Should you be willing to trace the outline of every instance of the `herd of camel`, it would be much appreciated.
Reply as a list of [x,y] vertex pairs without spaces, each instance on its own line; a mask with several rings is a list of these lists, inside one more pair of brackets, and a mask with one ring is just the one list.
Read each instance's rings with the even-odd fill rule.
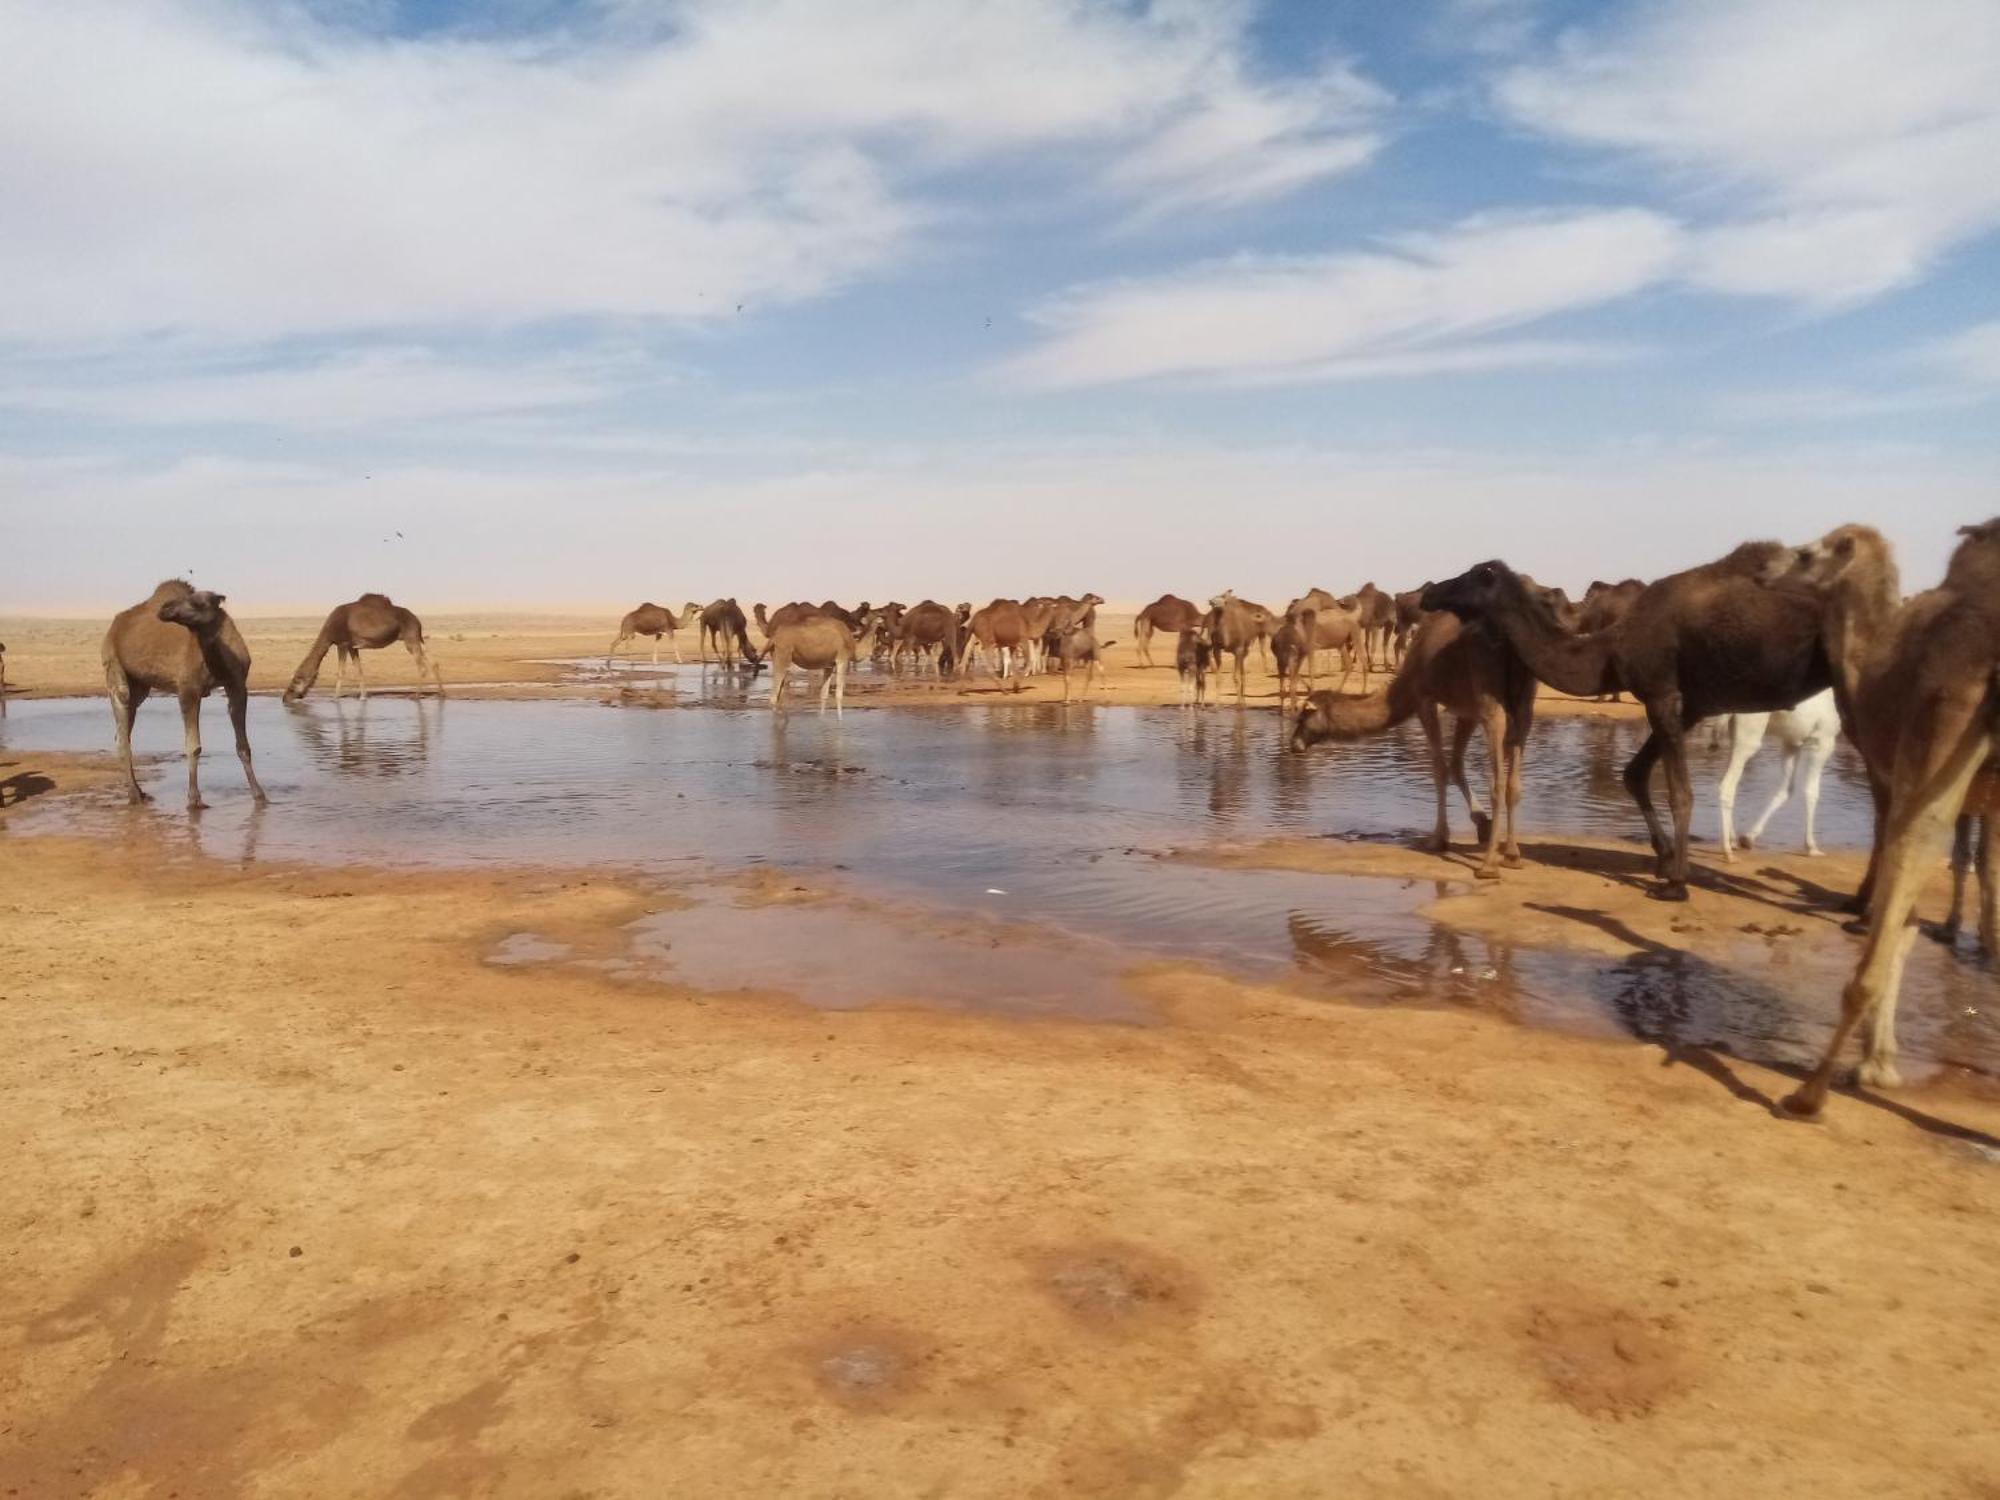
[[[1521,863],[1515,821],[1538,683],[1581,697],[1630,692],[1644,708],[1651,732],[1623,772],[1655,850],[1659,899],[1687,900],[1692,791],[1686,751],[1688,733],[1706,718],[1791,711],[1827,692],[1867,768],[1876,806],[1876,837],[1855,908],[1865,914],[1867,941],[1824,1058],[1784,1105],[1799,1116],[1819,1113],[1844,1044],[1865,1025],[1862,1083],[1896,1084],[1895,1003],[1929,850],[1956,818],[1954,926],[1969,865],[1980,875],[1979,934],[1988,954],[2000,954],[2000,893],[1992,870],[2000,825],[2000,519],[1964,528],[1941,586],[1905,599],[1889,543],[1867,526],[1843,526],[1805,547],[1749,542],[1717,561],[1647,583],[1594,584],[1579,602],[1495,560],[1399,595],[1368,586],[1342,599],[1315,589],[1279,613],[1224,592],[1202,609],[1171,594],[1145,607],[1134,628],[1140,661],[1150,665],[1153,636],[1172,634],[1185,702],[1199,701],[1208,668],[1230,657],[1241,704],[1246,655],[1266,651],[1280,676],[1281,708],[1297,695],[1289,749],[1375,733],[1416,716],[1426,731],[1438,797],[1437,842],[1447,840],[1441,712],[1456,721],[1449,773],[1465,795],[1483,846],[1481,876]],[[611,652],[637,636],[672,643],[677,630],[698,628],[702,658],[772,669],[775,708],[791,666],[817,671],[840,704],[848,666],[864,657],[885,656],[892,671],[966,672],[983,662],[1002,675],[1051,670],[1083,670],[1085,695],[1107,645],[1095,631],[1098,595],[968,605],[753,607],[765,648],[753,646],[744,613],[731,598],[675,612],[647,603],[624,617]],[[150,693],[174,693],[183,708],[189,806],[199,806],[200,699],[223,688],[247,784],[262,803],[245,726],[249,652],[218,595],[172,579],[112,621],[102,653],[131,798],[142,799],[129,746],[133,713]],[[401,643],[444,691],[415,615],[377,593],[334,609],[285,691],[288,703],[310,691],[328,650],[337,652],[336,694],[350,666],[365,694],[360,652]],[[1483,727],[1492,752],[1492,813],[1479,809],[1463,775],[1467,741]],[[1360,695],[1312,688],[1315,658],[1329,650],[1364,673]],[[1661,818],[1650,789],[1656,763],[1664,768],[1670,821]],[[1372,656],[1393,674],[1385,689],[1367,689]]]

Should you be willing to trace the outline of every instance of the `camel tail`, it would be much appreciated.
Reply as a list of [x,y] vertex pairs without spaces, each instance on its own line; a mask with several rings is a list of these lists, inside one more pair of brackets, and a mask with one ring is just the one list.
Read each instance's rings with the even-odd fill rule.
[[291,702],[304,697],[315,683],[324,657],[334,644],[334,635],[324,628],[294,674],[283,695],[284,701]]

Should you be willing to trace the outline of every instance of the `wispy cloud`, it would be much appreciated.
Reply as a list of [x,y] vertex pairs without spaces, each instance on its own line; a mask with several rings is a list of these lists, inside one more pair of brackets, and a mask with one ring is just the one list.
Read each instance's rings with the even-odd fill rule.
[[1310,77],[1262,82],[1248,58],[1246,9],[1163,2],[1146,9],[1055,0],[862,0],[834,6],[814,0],[629,0],[580,9],[567,27],[534,36],[391,37],[244,0],[14,0],[0,21],[0,192],[9,220],[0,242],[0,337],[46,341],[169,331],[247,340],[307,331],[511,322],[576,315],[706,317],[812,297],[898,263],[936,217],[930,185],[943,170],[1055,150],[1077,188],[1092,181],[1127,204],[1237,202],[1285,193],[1365,161],[1386,96],[1337,59]]
[[1645,210],[1627,209],[1565,214],[1475,218],[1442,233],[1402,237],[1379,250],[1301,259],[1240,258],[1155,277],[1079,288],[1038,310],[1033,319],[1050,332],[1046,342],[1000,367],[1003,380],[1030,388],[1051,389],[1170,377],[1223,382],[1317,380],[1347,376],[1416,374],[1609,357],[1576,341],[1481,342],[1488,336],[1631,295],[1666,279],[1682,260],[1684,239],[1674,222]]
[[1707,228],[1694,239],[1690,273],[1697,283],[1727,293],[1777,295],[1827,307],[1853,302],[1914,282],[1950,249],[2000,223],[2000,7],[1986,0],[1695,0],[1671,5],[1647,0],[1611,22],[1566,33],[1553,59],[1517,66],[1500,75],[1495,96],[1509,117],[1553,138],[1635,154],[1654,164],[1701,210]]

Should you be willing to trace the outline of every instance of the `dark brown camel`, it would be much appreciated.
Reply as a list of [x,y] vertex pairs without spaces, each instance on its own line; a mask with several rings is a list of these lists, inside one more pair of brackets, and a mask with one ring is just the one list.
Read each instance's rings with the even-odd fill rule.
[[919,667],[926,658],[934,656],[940,678],[953,672],[961,650],[961,633],[964,616],[927,598],[904,613],[891,650],[891,670],[899,673],[905,654],[914,656]]
[[1192,602],[1169,593],[1162,596],[1139,612],[1134,621],[1135,646],[1140,664],[1149,668],[1154,665],[1151,653],[1151,642],[1154,632],[1158,631],[1177,636],[1185,631],[1199,628],[1202,621],[1201,612]]
[[1406,650],[1412,634],[1422,619],[1421,597],[1424,589],[1430,586],[1428,581],[1422,587],[1394,595],[1396,610],[1396,623],[1393,644],[1396,661],[1400,662]]
[[1270,638],[1271,651],[1278,682],[1278,708],[1282,715],[1294,697],[1303,698],[1313,683],[1312,659],[1314,639],[1317,633],[1317,613],[1311,608],[1287,613]]
[[[1776,543],[1748,543],[1721,560],[1661,579],[1645,588],[1621,623],[1607,631],[1578,636],[1563,629],[1547,603],[1502,562],[1487,562],[1425,591],[1424,608],[1449,610],[1465,619],[1488,619],[1540,681],[1572,695],[1591,696],[1622,683],[1645,705],[1652,732],[1624,770],[1625,785],[1646,820],[1662,883],[1648,893],[1662,900],[1687,900],[1688,826],[1694,800],[1685,754],[1685,736],[1701,720],[1715,714],[1772,711],[1791,707],[1831,683],[1827,654],[1821,645],[1818,601],[1801,589],[1766,585],[1759,576],[1787,551]],[[1664,754],[1673,829],[1670,837],[1651,798],[1650,772]]]
[[761,658],[749,640],[746,618],[734,598],[716,600],[700,612],[701,661],[709,662],[711,647],[715,650],[717,660],[726,665],[732,665],[732,651],[739,654],[743,663],[754,668],[761,664]]
[[[1450,775],[1462,792],[1485,852],[1474,873],[1482,879],[1498,879],[1498,866],[1519,867],[1517,819],[1524,745],[1532,728],[1536,679],[1492,625],[1445,614],[1428,615],[1419,626],[1402,663],[1386,689],[1354,699],[1323,692],[1312,694],[1294,727],[1289,746],[1299,752],[1326,739],[1351,739],[1383,732],[1415,714],[1420,718],[1430,750],[1438,814],[1430,846],[1439,853],[1449,850],[1447,767],[1442,745],[1440,707],[1455,716]],[[1469,737],[1477,726],[1486,732],[1492,771],[1492,814],[1477,806],[1464,770]]]
[[[1593,580],[1587,587],[1582,600],[1576,607],[1574,619],[1565,619],[1558,613],[1559,622],[1578,634],[1592,634],[1609,629],[1622,620],[1647,585],[1634,577],[1615,583]],[[1596,696],[1613,703],[1620,700],[1620,688],[1614,683],[1609,690]]]
[[1027,661],[1028,630],[1026,616],[1018,601],[996,598],[984,608],[972,614],[967,626],[968,637],[961,665],[962,674],[969,675],[978,666],[983,652],[995,652],[999,658],[998,675],[1003,679],[1024,669]]
[[606,657],[606,667],[610,666],[619,648],[625,641],[638,637],[650,637],[653,641],[652,663],[658,665],[660,641],[663,636],[671,647],[676,663],[681,662],[682,658],[676,639],[676,632],[696,620],[700,612],[700,606],[690,601],[678,616],[665,607],[646,602],[624,616]]
[[1887,541],[1870,528],[1845,525],[1800,552],[1784,579],[1801,581],[1823,598],[1825,639],[1847,730],[1886,795],[1879,815],[1867,934],[1855,976],[1843,992],[1842,1014],[1825,1053],[1805,1083],[1783,1102],[1788,1111],[1805,1117],[1819,1113],[1848,1036],[1865,1025],[1861,1083],[1885,1087],[1897,1085],[1895,1015],[1902,970],[1916,929],[1909,922],[1936,850],[2000,745],[2000,521],[1966,529],[1941,586],[1904,602]]
[[1207,672],[1211,663],[1211,648],[1202,631],[1196,628],[1186,628],[1179,633],[1176,651],[1176,667],[1180,688],[1180,702],[1183,707],[1200,707],[1205,700]]
[[1244,704],[1246,657],[1253,646],[1266,645],[1278,621],[1267,607],[1239,599],[1230,590],[1211,599],[1206,625],[1212,654],[1231,656],[1239,708]]
[[246,729],[247,685],[251,656],[231,617],[222,609],[223,594],[196,590],[184,580],[163,581],[145,601],[115,615],[100,648],[121,758],[126,771],[131,802],[146,800],[135,774],[130,739],[134,714],[151,692],[173,693],[179,701],[183,719],[189,809],[204,807],[197,778],[201,747],[199,720],[201,700],[219,686],[225,692],[237,753],[256,803],[268,801],[255,773]]
[[427,669],[435,682],[438,696],[445,696],[442,676],[435,662],[427,656],[421,622],[412,611],[394,604],[385,594],[365,593],[352,602],[335,607],[326,618],[318,636],[286,688],[282,699],[288,704],[304,698],[314,684],[324,657],[330,648],[336,652],[335,699],[341,695],[346,668],[351,665],[358,680],[363,701],[368,695],[359,652],[402,643],[415,661],[420,690]]

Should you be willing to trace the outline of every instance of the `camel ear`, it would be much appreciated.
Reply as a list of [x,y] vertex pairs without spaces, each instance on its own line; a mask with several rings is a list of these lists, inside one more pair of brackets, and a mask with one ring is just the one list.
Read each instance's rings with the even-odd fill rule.
[[227,595],[217,592],[210,595],[211,600],[214,605],[219,606],[225,601]]

